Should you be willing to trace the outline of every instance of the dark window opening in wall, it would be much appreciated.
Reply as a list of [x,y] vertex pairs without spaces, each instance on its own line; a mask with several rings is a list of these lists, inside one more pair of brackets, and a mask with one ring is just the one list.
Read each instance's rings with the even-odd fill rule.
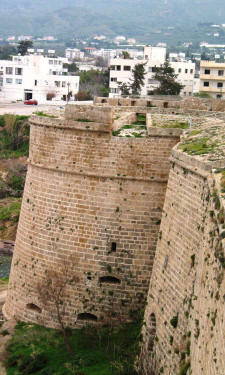
[[217,94],[216,97],[217,99],[221,99],[222,98],[222,94]]
[[222,88],[223,87],[223,83],[222,82],[218,82],[217,85],[218,88]]
[[210,69],[205,69],[205,70],[204,74],[208,74],[209,76],[210,72]]
[[112,252],[116,252],[117,245],[116,242],[112,242],[111,245],[111,250]]
[[130,71],[131,69],[131,67],[129,66],[124,66],[124,71]]
[[116,68],[117,71],[120,71],[121,70],[121,66],[119,65],[117,65]]
[[203,87],[209,87],[209,82],[207,81],[205,81],[203,85],[205,86]]
[[35,86],[37,86],[37,80],[35,80]]
[[163,106],[164,108],[168,108],[168,102],[164,102]]
[[120,284],[121,282],[121,280],[115,277],[111,276],[102,276],[104,277],[100,277],[99,280],[100,283],[117,284]]
[[155,315],[153,312],[150,316],[149,321],[148,334],[149,338],[148,343],[148,351],[150,352],[154,351],[153,350],[156,334],[156,320]]
[[152,72],[156,73],[157,71],[157,67],[152,67]]
[[218,76],[223,76],[224,74],[224,70],[218,70]]
[[101,103],[107,103],[107,100],[106,99],[102,99]]
[[135,106],[136,102],[137,101],[131,101],[131,106]]
[[18,75],[22,75],[23,69],[21,68],[15,68],[15,74]]
[[35,312],[40,313],[42,312],[42,309],[36,305],[32,303],[30,303],[26,305],[26,307],[27,309]]
[[89,321],[97,321],[97,316],[93,315],[95,314],[87,313],[81,313],[79,314],[78,315],[78,320]]

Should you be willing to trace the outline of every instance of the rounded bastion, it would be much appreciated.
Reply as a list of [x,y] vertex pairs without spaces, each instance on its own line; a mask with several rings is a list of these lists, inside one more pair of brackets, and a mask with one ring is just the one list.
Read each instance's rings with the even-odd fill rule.
[[38,286],[44,280],[50,269],[59,269],[65,262],[69,262],[71,277],[77,277],[75,285],[68,285],[64,303],[65,309],[65,324],[69,326],[85,324],[90,321],[104,322],[110,316],[127,322],[143,308],[147,294],[156,246],[169,171],[169,159],[173,146],[179,141],[180,129],[148,129],[147,136],[140,138],[117,137],[112,134],[114,127],[114,115],[112,107],[67,105],[64,118],[50,118],[33,115],[30,119],[30,150],[28,168],[22,205],[10,277],[8,294],[4,309],[5,316],[21,320],[42,323],[51,327],[57,326],[57,319],[41,301]]

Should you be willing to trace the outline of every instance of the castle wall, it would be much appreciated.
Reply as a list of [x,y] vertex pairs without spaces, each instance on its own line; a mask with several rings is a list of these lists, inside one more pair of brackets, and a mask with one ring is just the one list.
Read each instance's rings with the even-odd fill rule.
[[[110,313],[115,319],[130,320],[136,312],[143,308],[152,268],[169,170],[169,156],[173,147],[179,141],[179,135],[168,131],[162,134],[155,129],[153,135],[146,138],[124,138],[112,136],[112,113],[106,107],[99,118],[97,109],[69,106],[64,120],[33,116],[31,122],[29,163],[15,247],[7,299],[4,309],[6,316],[28,321],[37,322],[50,326],[58,325],[56,317],[52,316],[41,302],[37,290],[37,284],[46,278],[46,271],[50,268],[58,269],[65,260],[70,261],[73,274],[80,278],[74,286],[67,285],[65,324],[73,326],[79,313],[90,314],[100,322],[106,321]],[[77,320],[77,327],[87,322]],[[76,121],[78,119],[88,119],[94,122]]]
[[147,307],[145,312],[144,341],[141,356],[141,374],[156,374],[176,375],[186,374],[223,375],[225,371],[225,353],[224,342],[225,338],[224,325],[225,282],[224,277],[225,260],[224,219],[224,199],[220,193],[219,175],[212,173],[212,165],[201,162],[174,149],[171,161],[171,166],[155,259],[150,284]]

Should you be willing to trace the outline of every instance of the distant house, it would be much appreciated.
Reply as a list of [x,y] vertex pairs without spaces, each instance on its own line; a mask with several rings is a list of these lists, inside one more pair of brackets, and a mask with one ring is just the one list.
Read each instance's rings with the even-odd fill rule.
[[43,104],[46,100],[66,100],[69,92],[72,97],[79,91],[79,76],[68,75],[68,70],[63,68],[64,58],[48,56],[33,53],[23,56],[13,56],[12,61],[6,60],[0,60],[0,97],[13,101],[34,99]]

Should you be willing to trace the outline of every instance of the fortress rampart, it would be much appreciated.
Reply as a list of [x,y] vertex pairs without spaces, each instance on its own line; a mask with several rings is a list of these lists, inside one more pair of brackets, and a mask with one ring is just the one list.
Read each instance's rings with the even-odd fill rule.
[[220,162],[208,163],[197,158],[184,154],[176,148],[172,152],[170,172],[153,270],[150,284],[147,307],[145,312],[144,343],[142,349],[141,361],[142,373],[147,374],[164,374],[223,375],[225,371],[225,352],[224,343],[225,339],[224,322],[225,285],[224,274],[225,263],[224,198],[220,185],[221,173],[216,173],[214,168],[222,166]]
[[129,320],[135,312],[143,308],[148,288],[152,268],[169,170],[169,157],[172,149],[179,140],[181,131],[177,129],[170,130],[154,129],[144,138],[112,137],[113,123],[113,113],[111,108],[97,108],[93,106],[67,106],[65,119],[58,119],[34,116],[30,120],[31,127],[29,164],[15,248],[5,313],[8,317],[15,316],[21,320],[36,322],[43,320],[47,326],[55,326],[56,323],[41,304],[38,298],[36,287],[37,281],[45,277],[46,270],[50,267],[58,265],[70,257],[74,258],[73,273],[80,278],[74,289],[69,291],[70,297],[67,302],[66,325],[73,325],[74,317],[78,317],[77,325],[86,323],[83,318],[87,316],[87,322],[92,319],[100,322],[105,320],[109,311],[121,319]]
[[[31,127],[29,164],[17,236],[7,299],[4,309],[6,316],[47,325],[51,327],[57,326],[57,319],[49,314],[40,300],[36,286],[38,280],[44,280],[49,267],[57,269],[65,259],[71,261],[73,275],[79,278],[75,286],[68,286],[66,305],[66,325],[79,327],[92,321],[96,324],[106,322],[109,314],[117,321],[130,321],[143,307],[147,296],[139,370],[141,375],[225,375],[224,325],[225,283],[225,195],[224,102],[193,99],[168,101],[168,106],[153,107],[142,101],[131,104],[130,99],[113,100],[98,98],[94,106],[67,106],[64,118],[50,118],[34,116],[30,119]],[[146,136],[136,138],[129,135],[115,137],[121,125],[133,124],[138,112],[146,114]],[[193,129],[182,130],[168,126],[173,121],[182,127],[188,120],[192,118]]]

